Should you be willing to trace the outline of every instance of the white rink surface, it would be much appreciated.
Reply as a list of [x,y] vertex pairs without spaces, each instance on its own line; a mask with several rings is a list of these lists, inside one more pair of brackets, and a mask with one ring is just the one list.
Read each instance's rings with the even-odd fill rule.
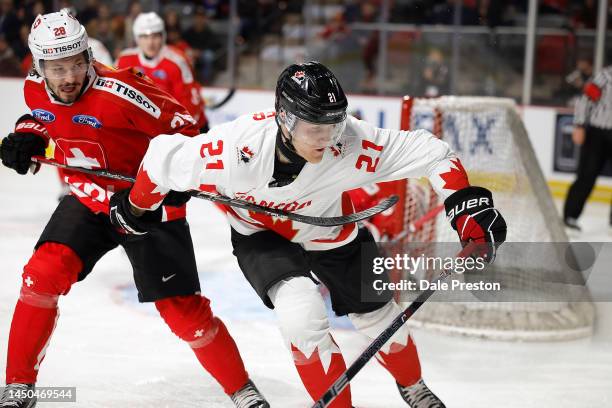
[[[39,386],[77,386],[77,403],[38,405],[53,407],[232,407],[231,403],[209,376],[202,370],[188,347],[171,333],[150,305],[136,305],[129,263],[121,250],[115,250],[104,258],[85,281],[75,285],[69,294],[60,300],[61,316],[39,376]],[[612,407],[612,303],[599,303],[596,333],[591,339],[559,343],[510,343],[451,337],[419,330],[414,333],[419,348],[425,379],[450,408],[520,407],[525,408],[563,408]],[[259,301],[245,282],[231,253],[228,228],[222,216],[207,201],[191,200],[189,217],[194,238],[203,290],[212,300],[213,309],[224,319],[237,342],[253,379],[275,408],[307,408],[310,403],[281,340],[273,315]],[[0,167],[0,257],[3,261],[0,273],[0,366],[4,367],[10,321],[20,285],[21,270],[56,203],[58,183],[53,171],[46,167],[36,176],[21,176]],[[404,407],[391,378],[376,362],[371,362],[356,378],[352,387],[355,406],[362,408],[385,408]],[[608,206],[591,204],[582,220],[585,225],[584,241],[611,241],[607,225]],[[350,331],[335,328],[334,334],[350,363],[367,344]],[[2,369],[0,384],[5,379]]]

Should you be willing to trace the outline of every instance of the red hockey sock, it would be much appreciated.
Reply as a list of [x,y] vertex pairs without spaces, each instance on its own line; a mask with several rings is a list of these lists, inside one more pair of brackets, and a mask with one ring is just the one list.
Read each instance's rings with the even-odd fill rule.
[[[330,361],[328,362],[329,366],[326,368],[319,352],[317,347],[309,358],[292,344],[291,347],[293,353],[295,365],[299,375],[306,389],[314,401],[318,400],[333,383],[346,369],[346,365],[342,355],[339,351],[331,353]],[[347,386],[328,407],[331,408],[352,408],[350,386]]]
[[6,383],[36,383],[39,366],[43,359],[59,314],[57,307],[48,308],[33,306],[19,300],[14,311],[9,338],[6,373]]
[[25,267],[22,276],[23,280],[19,300],[15,308],[9,336],[6,375],[6,383],[36,383],[39,366],[43,359],[59,314],[57,307],[59,295],[67,294],[73,283],[77,282],[78,275],[82,268],[82,262],[76,253],[70,248],[62,244],[47,242],[40,246],[34,253]]
[[227,394],[231,395],[243,386],[249,379],[236,344],[222,321],[213,316],[210,306],[210,302],[207,298],[197,295],[188,295],[163,299],[155,302],[156,307],[167,324],[176,335],[188,343],[193,350],[202,366],[217,380]]
[[381,351],[376,356],[380,363],[389,371],[396,381],[396,382],[405,387],[415,384],[421,377],[421,370],[420,363],[416,347],[410,335],[406,346],[397,343],[393,343],[390,348],[389,353],[385,353]]
[[216,334],[206,346],[192,349],[202,365],[217,381],[223,387],[225,394],[232,395],[248,382],[248,375],[236,344],[222,321],[214,317],[218,329]]

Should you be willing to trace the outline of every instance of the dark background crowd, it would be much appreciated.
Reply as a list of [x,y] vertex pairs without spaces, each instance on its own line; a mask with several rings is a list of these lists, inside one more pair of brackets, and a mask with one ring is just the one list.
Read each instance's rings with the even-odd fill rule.
[[[32,66],[26,40],[32,23],[37,14],[69,8],[86,27],[90,36],[101,41],[115,59],[123,49],[135,46],[132,30],[133,21],[140,12],[155,10],[166,20],[167,42],[183,49],[192,59],[198,79],[205,84],[216,84],[215,78],[227,68],[227,37],[230,8],[229,0],[213,0],[191,1],[163,0],[152,1],[142,0],[122,1],[80,0],[30,1],[0,0],[0,76],[23,77]],[[354,23],[374,23],[379,20],[382,0],[312,1],[238,0],[238,16],[236,44],[242,66],[248,63],[248,55],[261,59],[267,40],[272,37],[283,46],[292,45],[291,26],[311,24],[317,27],[316,39],[331,42],[338,41],[343,49],[342,37],[348,33]],[[573,32],[595,29],[597,19],[597,0],[540,0],[538,27],[566,30],[568,35],[560,37],[539,38],[537,70],[554,73],[563,82],[555,92],[563,97],[570,96],[575,87],[565,77],[580,66],[591,63],[593,45],[587,46],[584,50],[561,60],[559,49],[565,55]],[[476,26],[492,30],[503,27],[522,27],[526,25],[527,0],[462,0],[460,25]],[[389,0],[390,10],[388,22],[393,23],[448,26],[453,24],[457,0]],[[418,56],[416,67],[420,73],[413,82],[420,87],[417,91],[424,94],[449,92],[449,51],[435,41],[416,53],[414,49],[407,50]],[[377,31],[371,31],[358,39],[361,80],[353,85],[348,81],[349,90],[361,92],[374,92],[379,39]],[[520,74],[521,44],[513,56],[497,52]],[[266,72],[265,63],[258,61],[253,63],[261,71]],[[415,42],[409,40],[400,46],[407,49]],[[480,91],[486,92],[489,85],[484,84]],[[314,54],[315,58],[325,60],[325,56]],[[255,87],[263,82],[254,79]],[[307,40],[301,35],[302,45]],[[495,80],[504,84],[504,78]]]

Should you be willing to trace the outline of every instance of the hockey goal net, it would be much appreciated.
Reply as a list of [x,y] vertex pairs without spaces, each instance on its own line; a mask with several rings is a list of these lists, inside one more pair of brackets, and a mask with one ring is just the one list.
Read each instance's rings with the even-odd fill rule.
[[[560,243],[568,241],[524,126],[511,99],[480,97],[405,98],[402,105],[401,126],[403,130],[425,128],[449,143],[460,158],[469,176],[471,184],[486,187],[493,192],[495,205],[506,219],[508,226],[507,242]],[[557,274],[575,274],[566,278],[583,282],[580,272],[563,268],[551,271],[549,265],[543,265],[543,256],[524,257],[519,254],[513,262],[496,261],[491,267],[497,269],[503,285],[512,289],[513,296],[503,301],[484,301],[476,297],[471,301],[459,301],[427,302],[409,322],[426,328],[466,335],[497,339],[516,340],[561,340],[588,336],[592,333],[594,309],[584,285],[585,301],[566,301],[558,297],[557,289],[542,282],[543,277]],[[393,215],[395,229],[390,236],[391,242],[457,242],[457,237],[445,217],[441,202],[425,180],[402,180],[393,184],[393,188],[384,187],[399,194],[402,200]],[[525,298],[530,301],[512,301]]]

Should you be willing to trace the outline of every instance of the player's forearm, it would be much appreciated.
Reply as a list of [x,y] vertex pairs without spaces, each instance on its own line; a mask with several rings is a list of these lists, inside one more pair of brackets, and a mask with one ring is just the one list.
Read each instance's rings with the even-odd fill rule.
[[445,199],[457,191],[470,186],[468,175],[463,167],[459,158],[452,153],[449,153],[448,157],[435,163],[431,169],[428,178],[432,186],[438,195],[443,199]]
[[199,175],[203,167],[199,156],[193,155],[199,151],[191,146],[195,138],[191,138],[181,135],[161,135],[152,140],[146,153],[130,195],[130,202],[139,209],[152,210],[157,208],[170,190],[181,191],[196,189],[199,185]]
[[427,131],[422,130],[406,133],[391,136],[390,154],[384,158],[388,174],[383,177],[388,180],[393,180],[405,178],[416,178],[427,177],[438,194],[445,198],[457,190],[469,186],[467,175],[456,155],[447,143],[437,138]]
[[423,173],[418,176],[423,176],[427,177],[437,194],[444,199],[457,191],[469,186],[468,176],[459,159],[448,143],[437,138],[430,133],[421,131],[423,132],[417,133],[419,143],[417,152],[422,155],[421,160],[423,164],[419,169]]

